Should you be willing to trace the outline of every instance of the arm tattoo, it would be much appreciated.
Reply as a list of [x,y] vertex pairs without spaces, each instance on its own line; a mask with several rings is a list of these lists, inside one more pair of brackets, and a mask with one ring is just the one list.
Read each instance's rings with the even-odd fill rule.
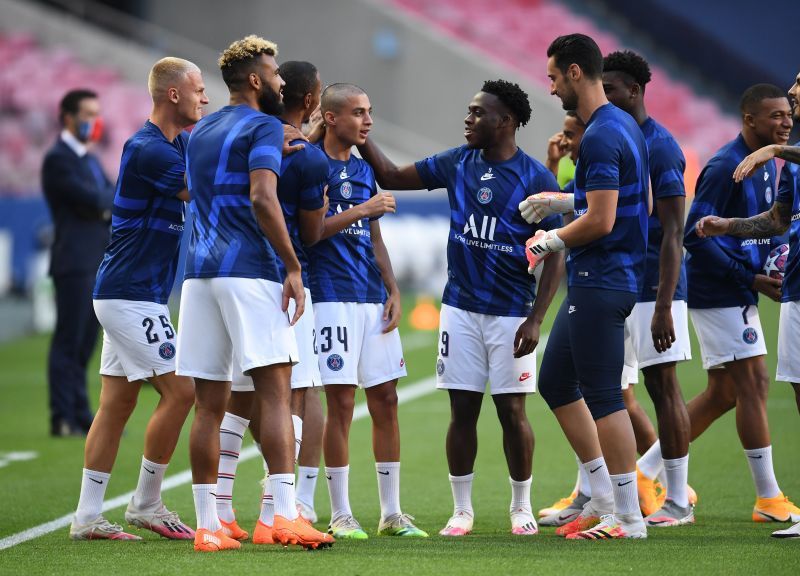
[[779,146],[778,152],[776,156],[788,162],[795,163],[800,163],[800,146]]
[[730,219],[728,234],[732,236],[747,238],[767,238],[783,234],[789,227],[791,220],[791,205],[787,203],[776,202],[770,210],[749,218],[734,218]]

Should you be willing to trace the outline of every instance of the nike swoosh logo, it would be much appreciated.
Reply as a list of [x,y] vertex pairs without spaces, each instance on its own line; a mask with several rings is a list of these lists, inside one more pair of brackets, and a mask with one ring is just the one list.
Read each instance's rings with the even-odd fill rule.
[[282,484],[293,486],[294,484],[294,482],[291,482],[281,481]]
[[145,466],[143,466],[144,470],[151,474],[155,474],[155,471],[153,470],[151,470]]
[[654,521],[656,520],[652,520],[648,522],[651,525],[658,525],[667,523],[667,521],[666,520],[662,520]]
[[326,477],[329,481],[330,480],[333,478],[329,475],[326,475]]
[[90,477],[89,478],[90,480],[94,482],[102,485],[105,482],[102,480],[98,480],[94,478]]
[[618,487],[622,487],[632,483],[633,481],[633,480],[622,483],[618,483]]
[[384,475],[388,475],[391,473],[388,471],[378,471],[379,474]]
[[308,475],[307,473],[306,478],[308,479],[312,479],[317,478],[317,475]]
[[489,180],[494,179],[494,175],[489,174],[485,174],[480,177],[481,182],[482,181],[486,181]]
[[763,458],[763,455],[758,455],[756,456],[749,456],[749,458],[754,459],[759,459]]
[[562,522],[574,517],[574,514],[569,514],[565,516],[564,515],[560,515],[558,518],[559,521],[563,521]]
[[590,473],[594,473],[603,467],[603,465],[601,465],[594,469],[590,470]]

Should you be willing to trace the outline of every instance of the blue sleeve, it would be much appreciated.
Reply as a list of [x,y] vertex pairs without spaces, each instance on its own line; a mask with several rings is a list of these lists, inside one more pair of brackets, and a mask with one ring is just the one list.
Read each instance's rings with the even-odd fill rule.
[[423,160],[416,162],[415,166],[422,181],[428,190],[447,188],[455,179],[455,172],[464,146],[444,151],[436,155],[427,157]]
[[650,149],[649,159],[650,175],[653,197],[656,200],[663,198],[679,196],[685,196],[684,174],[685,170],[685,158],[680,148],[674,140],[660,139],[653,143]]
[[283,145],[283,126],[277,119],[270,117],[265,117],[254,129],[248,157],[248,168],[250,172],[259,169],[272,170],[276,175],[280,175],[281,157]]
[[735,164],[711,161],[702,172],[698,180],[695,198],[690,209],[685,228],[684,244],[688,252],[695,258],[704,263],[707,273],[734,280],[750,290],[755,275],[741,264],[727,255],[721,244],[721,237],[701,239],[697,236],[695,226],[698,220],[707,215],[724,216],[728,198],[737,193],[736,188],[740,188],[742,184],[735,184],[732,177]]
[[785,163],[781,171],[777,195],[775,201],[780,203],[787,204],[791,207],[793,204],[795,195],[798,191],[795,189],[797,180],[793,172],[797,170],[797,166]]
[[327,159],[321,154],[309,155],[302,164],[303,176],[301,180],[302,184],[299,194],[298,205],[301,210],[312,211],[320,209],[324,204],[324,192],[327,184],[327,180],[329,165]]
[[548,170],[545,170],[540,173],[529,188],[527,193],[530,195],[542,192],[556,192],[560,190],[556,177]]
[[186,187],[184,178],[186,169],[184,157],[178,149],[163,142],[151,142],[140,149],[137,160],[137,171],[141,179],[153,187],[158,193],[168,197],[174,197]]
[[562,191],[569,194],[574,194],[574,179],[568,182],[564,187]]
[[621,135],[615,130],[604,130],[585,135],[581,143],[580,162],[586,167],[584,191],[588,192],[598,190],[620,190],[620,177],[619,168],[621,161]]

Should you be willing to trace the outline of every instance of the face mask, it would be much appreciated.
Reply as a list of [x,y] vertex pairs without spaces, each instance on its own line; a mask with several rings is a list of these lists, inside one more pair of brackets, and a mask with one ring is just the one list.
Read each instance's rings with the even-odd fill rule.
[[91,121],[84,121],[78,124],[77,137],[81,142],[87,143],[99,141],[102,136],[103,126],[103,122],[101,117],[98,117]]

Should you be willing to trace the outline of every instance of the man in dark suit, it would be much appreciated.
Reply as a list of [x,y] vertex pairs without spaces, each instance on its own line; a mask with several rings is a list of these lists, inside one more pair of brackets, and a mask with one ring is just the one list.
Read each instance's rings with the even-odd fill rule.
[[86,435],[92,420],[87,394],[86,367],[95,347],[99,327],[92,305],[92,293],[96,272],[109,239],[109,224],[115,188],[103,171],[98,159],[88,150],[91,142],[98,139],[101,127],[99,102],[96,94],[88,90],[72,90],[64,96],[60,105],[60,119],[63,129],[58,139],[45,156],[42,171],[43,190],[53,218],[55,233],[50,269],[55,288],[57,319],[49,354],[48,371],[52,436]]

